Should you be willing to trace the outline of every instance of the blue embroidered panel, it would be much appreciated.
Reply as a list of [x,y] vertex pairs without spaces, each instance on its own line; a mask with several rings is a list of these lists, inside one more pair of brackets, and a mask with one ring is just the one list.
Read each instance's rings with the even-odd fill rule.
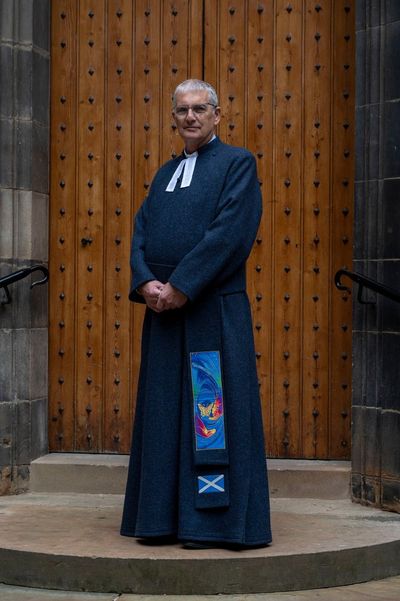
[[215,493],[215,492],[220,493],[225,492],[224,474],[216,475],[212,475],[198,476],[198,494]]
[[199,352],[190,353],[191,376],[192,384],[194,408],[194,425],[196,446],[196,450],[218,450],[226,448],[225,436],[224,407],[220,359],[220,355],[219,351],[203,351]]

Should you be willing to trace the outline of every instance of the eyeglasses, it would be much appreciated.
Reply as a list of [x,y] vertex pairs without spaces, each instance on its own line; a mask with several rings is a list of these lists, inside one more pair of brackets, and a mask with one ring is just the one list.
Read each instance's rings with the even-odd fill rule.
[[216,108],[216,105],[209,103],[204,103],[202,104],[198,104],[191,106],[183,105],[177,106],[174,110],[175,115],[178,117],[187,117],[189,110],[193,110],[191,112],[197,116],[203,116],[207,111],[209,106]]

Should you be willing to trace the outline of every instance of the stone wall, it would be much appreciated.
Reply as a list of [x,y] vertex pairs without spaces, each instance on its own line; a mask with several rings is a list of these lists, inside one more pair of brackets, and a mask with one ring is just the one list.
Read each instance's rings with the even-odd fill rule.
[[[354,269],[400,291],[400,18],[400,2],[396,0],[357,0],[357,30],[356,165],[355,240]],[[355,500],[400,512],[400,305],[381,296],[366,292],[366,298],[376,301],[376,305],[364,305],[354,302],[353,345],[353,495]]]
[[[0,276],[35,263],[46,263],[48,251],[48,176],[49,154],[49,51],[50,33],[49,14],[50,0],[1,0],[0,9]],[[39,272],[9,287],[13,302],[0,306],[0,494],[22,491],[27,487],[31,460],[47,452],[47,284],[30,290],[30,282],[41,277]],[[0,302],[5,300],[4,292],[0,290]]]

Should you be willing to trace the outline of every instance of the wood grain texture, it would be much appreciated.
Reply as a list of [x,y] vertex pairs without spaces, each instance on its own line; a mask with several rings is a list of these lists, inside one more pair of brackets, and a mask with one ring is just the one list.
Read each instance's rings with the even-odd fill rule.
[[51,112],[51,147],[50,170],[51,176],[50,189],[51,207],[50,205],[49,301],[49,445],[52,450],[67,451],[75,448],[75,316],[76,238],[75,234],[76,220],[76,120],[77,104],[76,99],[77,51],[76,47],[77,7],[75,0],[60,0],[56,9],[52,11]]
[[130,271],[129,264],[131,225],[133,216],[131,167],[132,161],[132,83],[133,79],[132,48],[133,43],[132,36],[133,18],[132,3],[128,0],[109,0],[107,18],[108,25],[106,59],[107,63],[106,82],[105,181],[105,232],[104,249],[106,258],[104,268],[105,306],[104,317],[105,323],[104,350],[105,381],[104,385],[103,436],[102,448],[106,452],[127,453],[130,448],[130,433],[126,425],[131,422],[131,347],[130,343],[131,321],[131,313],[129,304],[126,300],[126,293],[130,284]]
[[[336,271],[343,267],[351,268],[352,256],[353,199],[354,179],[354,157],[355,49],[355,2],[340,0],[333,4],[332,17],[335,43],[332,52],[333,90],[331,108],[332,122],[331,179],[332,213],[330,237],[331,243],[331,282]],[[350,454],[351,366],[352,307],[351,300],[347,293],[334,291],[331,298],[330,317],[330,401],[329,432],[329,455],[346,459]]]
[[329,230],[330,226],[330,162],[331,140],[329,107],[331,96],[331,3],[327,1],[318,13],[315,9],[315,2],[308,0],[306,4],[304,28],[304,94],[303,207],[303,284],[302,389],[302,452],[303,456],[324,458],[328,456],[329,376],[329,297],[331,286],[329,266],[330,242]]
[[[255,347],[268,454],[275,457],[348,458],[350,449],[351,359],[351,301],[333,288],[334,271],[351,263],[354,124],[354,0],[274,0],[268,1],[188,0],[100,0],[94,4],[86,0],[55,0],[52,13],[52,62],[50,352],[50,438],[52,450],[128,453],[139,366],[143,307],[128,302],[127,295],[130,280],[129,255],[134,214],[142,202],[157,168],[183,148],[171,116],[171,97],[176,84],[189,77],[204,78],[217,88],[223,115],[218,131],[223,141],[249,148],[256,158],[264,205],[263,218],[247,268],[248,289],[254,324]],[[84,246],[81,239],[92,239]]]

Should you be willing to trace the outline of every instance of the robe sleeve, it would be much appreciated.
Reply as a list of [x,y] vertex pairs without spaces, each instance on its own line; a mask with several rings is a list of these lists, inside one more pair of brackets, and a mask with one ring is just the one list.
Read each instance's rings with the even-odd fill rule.
[[225,184],[218,205],[217,214],[208,227],[203,238],[179,263],[169,278],[169,283],[184,293],[192,302],[207,287],[217,280],[228,277],[232,274],[245,262],[252,248],[261,217],[262,207],[261,195],[254,157],[246,153],[233,161],[227,173]]
[[144,300],[136,290],[146,282],[157,279],[155,277],[145,262],[145,235],[147,219],[148,199],[145,200],[137,213],[135,219],[134,232],[132,240],[130,262],[132,273],[131,287],[129,295],[129,299],[136,302],[144,302]]

